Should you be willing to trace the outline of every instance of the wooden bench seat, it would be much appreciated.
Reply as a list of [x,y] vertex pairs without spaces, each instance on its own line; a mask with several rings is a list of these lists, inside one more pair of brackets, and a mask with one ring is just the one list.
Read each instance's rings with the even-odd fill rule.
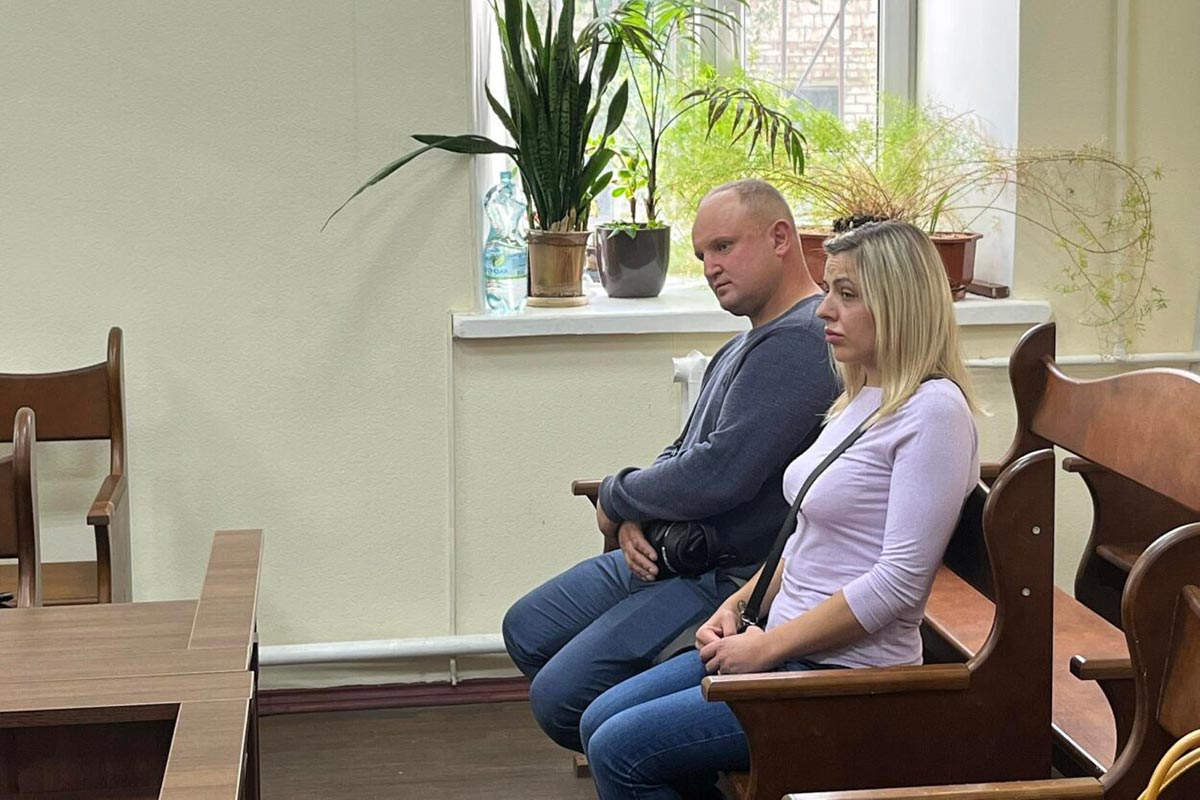
[[[1118,748],[1117,727],[1113,712],[1099,684],[1071,674],[1071,658],[1085,654],[1089,660],[1128,663],[1128,650],[1123,633],[1055,586],[1054,592],[1053,687],[1052,719],[1056,742],[1084,772],[1097,776],[1111,767]],[[944,565],[938,572],[926,611],[925,622],[929,629],[966,659],[974,656],[986,639],[993,622],[994,606],[986,597]],[[1124,675],[1132,681],[1132,668],[1127,666]]]
[[1121,545],[1101,545],[1096,548],[1096,554],[1112,565],[1117,567],[1127,573],[1131,570],[1138,557],[1144,552],[1149,542]]

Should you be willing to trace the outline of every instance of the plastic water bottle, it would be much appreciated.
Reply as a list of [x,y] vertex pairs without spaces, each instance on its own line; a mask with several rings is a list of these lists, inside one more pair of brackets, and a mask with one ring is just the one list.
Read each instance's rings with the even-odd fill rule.
[[484,207],[489,223],[489,229],[483,253],[483,264],[486,302],[489,313],[510,313],[520,311],[526,303],[528,265],[526,202],[514,184],[511,170],[501,172],[501,181],[487,192],[484,199]]

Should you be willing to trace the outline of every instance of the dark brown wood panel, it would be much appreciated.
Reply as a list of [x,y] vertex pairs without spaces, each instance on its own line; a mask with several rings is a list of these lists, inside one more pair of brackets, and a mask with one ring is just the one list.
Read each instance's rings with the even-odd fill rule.
[[[1130,479],[1196,512],[1200,512],[1200,487],[1196,478],[1200,471],[1200,377],[1180,370],[1150,369],[1094,380],[1079,380],[1068,377],[1053,364],[1047,364],[1045,392],[1033,418],[1032,431],[1075,454]],[[1170,448],[1164,446],[1169,437]]]

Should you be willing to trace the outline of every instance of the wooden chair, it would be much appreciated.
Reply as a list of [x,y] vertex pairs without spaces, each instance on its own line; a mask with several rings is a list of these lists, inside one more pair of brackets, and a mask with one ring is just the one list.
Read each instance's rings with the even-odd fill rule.
[[[0,420],[14,416],[19,408],[30,407],[36,414],[41,441],[109,440],[110,444],[110,470],[87,514],[87,524],[94,528],[97,555],[94,561],[43,563],[42,568],[42,589],[44,602],[49,605],[131,601],[127,450],[126,452],[122,333],[118,327],[110,329],[106,361],[71,371],[37,374],[0,374]],[[18,568],[11,565],[0,566],[0,589],[13,591],[18,581]],[[9,440],[0,430],[0,442]]]
[[35,414],[28,408],[21,408],[16,412],[12,436],[13,450],[11,455],[0,460],[0,558],[17,559],[16,570],[17,575],[16,588],[13,599],[17,607],[33,607],[42,605],[37,492],[34,446],[36,442]]
[[[1169,747],[1185,734],[1200,727],[1200,524],[1189,524],[1168,533],[1151,544],[1132,568],[1121,608],[1137,683],[1137,707],[1133,735],[1112,768],[1101,777],[968,785],[932,785],[913,788],[791,794],[788,800],[917,800],[922,797],[955,800],[1059,800],[1086,798],[1109,800],[1135,800],[1146,785],[1156,764]],[[1171,785],[1162,795],[1164,799],[1182,800],[1200,797],[1200,774],[1193,770]],[[862,759],[871,759],[871,753],[863,752]]]

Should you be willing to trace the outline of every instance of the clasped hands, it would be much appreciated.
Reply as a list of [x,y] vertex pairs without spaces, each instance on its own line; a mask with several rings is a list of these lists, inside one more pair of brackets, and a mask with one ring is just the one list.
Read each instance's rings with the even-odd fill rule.
[[701,660],[709,674],[739,674],[770,671],[782,660],[773,652],[773,640],[758,626],[750,626],[743,633],[738,633],[738,617],[732,609],[722,607],[698,629],[696,636],[696,646],[700,653]]
[[657,554],[646,538],[641,527],[637,522],[627,521],[618,524],[609,518],[598,503],[596,508],[598,527],[605,537],[606,545],[620,548],[632,573],[639,578],[646,581],[654,581],[658,573]]

